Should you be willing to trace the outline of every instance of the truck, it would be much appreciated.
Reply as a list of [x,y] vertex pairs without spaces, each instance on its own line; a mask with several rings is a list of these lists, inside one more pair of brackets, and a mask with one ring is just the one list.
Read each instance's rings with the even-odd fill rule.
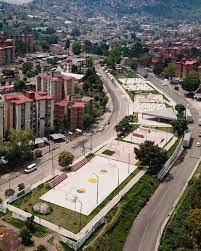
[[186,132],[185,132],[183,140],[183,147],[185,148],[189,148],[191,143],[192,135],[190,131]]
[[189,123],[192,123],[193,121],[193,117],[191,112],[190,109],[187,108],[186,111],[186,118]]

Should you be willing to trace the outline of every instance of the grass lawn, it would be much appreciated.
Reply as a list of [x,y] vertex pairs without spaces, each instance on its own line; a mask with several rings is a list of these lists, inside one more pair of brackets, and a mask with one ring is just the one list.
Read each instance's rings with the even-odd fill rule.
[[101,153],[107,155],[109,156],[112,156],[115,152],[116,151],[112,151],[107,149],[103,152]]
[[167,132],[170,133],[174,133],[173,128],[171,127],[151,127],[143,126],[145,127],[158,130],[161,131]]
[[[49,233],[50,233],[50,230],[36,223],[34,223],[34,232],[32,232],[33,235],[37,237],[41,238],[45,236]],[[16,227],[17,228],[21,229],[25,226],[24,222],[14,218],[9,214],[4,217],[4,218],[6,222]]]
[[135,184],[132,188],[122,199],[108,214],[106,217],[107,221],[106,231],[90,246],[90,245],[84,250],[91,251],[100,251],[104,250],[117,251],[122,251],[126,238],[135,218],[136,218],[140,211],[146,204],[149,199],[158,186],[159,182],[148,174],[145,174],[140,180],[137,184]]
[[[47,184],[43,184],[45,185],[41,185],[35,189],[30,193],[14,202],[13,205],[23,210],[38,216],[44,219],[62,227],[75,233],[79,232],[79,213],[70,210],[50,203],[46,203],[51,207],[51,213],[47,215],[42,215],[33,211],[32,207],[38,202],[40,201],[40,197],[44,194],[49,190]],[[81,221],[81,226],[84,227],[97,213],[101,211],[101,209],[105,207],[112,198],[139,172],[139,169],[137,169],[132,173],[131,173],[129,177],[120,184],[119,188],[117,188],[98,206],[89,216],[83,215],[82,216]]]
[[124,69],[123,70],[116,72],[115,73],[115,77],[119,79],[124,78],[136,78],[136,72],[132,71],[133,70]]
[[188,225],[187,220],[189,213],[192,208],[192,192],[197,190],[200,189],[200,183],[201,182],[197,183],[198,179],[198,176],[200,180],[201,168],[201,164],[200,164],[195,173],[184,193],[181,198],[174,213],[170,219],[167,226],[166,227],[162,236],[159,251],[182,250],[196,250],[198,249],[193,249],[194,242],[192,236],[192,232]]

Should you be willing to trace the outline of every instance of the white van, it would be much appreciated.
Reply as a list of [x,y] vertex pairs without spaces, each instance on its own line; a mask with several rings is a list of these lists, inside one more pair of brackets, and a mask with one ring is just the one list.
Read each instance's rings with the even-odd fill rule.
[[24,172],[28,174],[29,173],[33,172],[33,171],[37,170],[37,166],[36,163],[34,163],[29,165],[25,168]]

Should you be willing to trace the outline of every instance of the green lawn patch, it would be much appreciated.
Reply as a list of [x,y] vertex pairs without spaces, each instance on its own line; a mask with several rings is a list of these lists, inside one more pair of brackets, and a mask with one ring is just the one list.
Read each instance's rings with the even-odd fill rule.
[[132,188],[122,199],[108,214],[106,217],[108,226],[106,232],[96,240],[94,244],[85,250],[90,251],[98,251],[103,250],[118,251],[122,251],[126,239],[129,231],[132,225],[134,220],[137,216],[141,210],[146,204],[155,190],[158,186],[159,182],[148,174],[145,174]]
[[101,153],[107,155],[110,156],[111,156],[116,152],[111,150],[106,149],[106,150]]
[[[30,193],[14,202],[13,205],[23,210],[32,214],[40,217],[46,220],[75,233],[79,233],[79,213],[70,210],[51,203],[49,203],[45,202],[50,206],[51,210],[50,214],[46,215],[42,215],[32,210],[33,205],[40,201],[40,197],[44,194],[49,190],[47,184],[43,184],[45,185],[41,185],[35,189]],[[83,215],[82,214],[81,221],[81,227],[83,228],[97,213],[101,211],[116,194],[140,171],[137,168],[134,172],[129,175],[126,180],[120,184],[119,188],[117,188],[93,211],[89,216]]]
[[[34,223],[34,232],[32,232],[33,235],[37,237],[41,238],[47,235],[50,231],[46,228],[34,222],[33,225]],[[5,221],[10,224],[16,227],[17,228],[21,229],[25,226],[24,222],[14,218],[11,216],[9,215],[5,217]]]

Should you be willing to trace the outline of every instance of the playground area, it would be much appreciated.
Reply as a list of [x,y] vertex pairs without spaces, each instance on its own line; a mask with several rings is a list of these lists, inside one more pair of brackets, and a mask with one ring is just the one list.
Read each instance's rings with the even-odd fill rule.
[[146,140],[154,142],[154,144],[155,144],[162,148],[175,136],[171,133],[167,132],[144,127],[140,127],[128,135],[128,136],[123,140],[128,141],[138,144],[144,143]]
[[89,215],[95,208],[103,202],[105,198],[123,182],[138,166],[131,165],[111,159],[105,158],[101,156],[97,156],[89,162],[76,172],[68,174],[69,177],[62,182],[54,188],[49,191],[43,195],[40,199],[80,213],[85,215]]

